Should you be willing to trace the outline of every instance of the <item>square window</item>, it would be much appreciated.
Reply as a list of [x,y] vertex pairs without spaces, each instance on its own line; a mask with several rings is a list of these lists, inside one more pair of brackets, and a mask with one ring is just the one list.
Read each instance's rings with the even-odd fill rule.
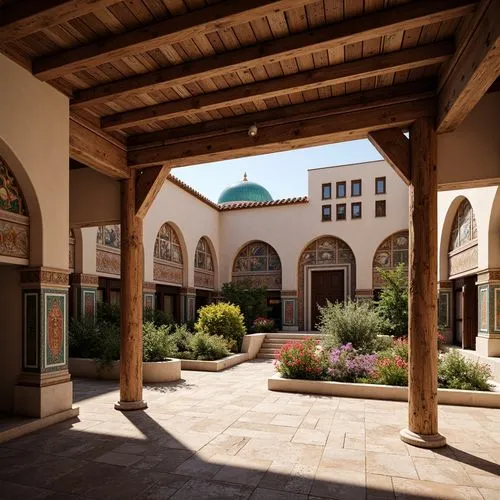
[[354,197],[361,196],[362,192],[362,185],[361,180],[355,180],[351,181],[351,196]]
[[346,220],[346,204],[337,204],[336,207],[336,220]]
[[331,199],[331,183],[325,183],[327,184],[322,184],[322,200]]
[[386,192],[386,177],[379,177],[375,179],[375,194],[385,194]]
[[362,207],[360,202],[356,202],[351,204],[351,218],[354,219],[360,219],[362,215]]
[[346,183],[345,181],[343,182],[337,182],[336,185],[336,197],[339,198],[345,198],[346,196]]
[[322,221],[331,221],[331,205],[323,205],[322,208]]
[[378,217],[385,217],[386,215],[386,200],[376,200],[375,203],[375,216]]

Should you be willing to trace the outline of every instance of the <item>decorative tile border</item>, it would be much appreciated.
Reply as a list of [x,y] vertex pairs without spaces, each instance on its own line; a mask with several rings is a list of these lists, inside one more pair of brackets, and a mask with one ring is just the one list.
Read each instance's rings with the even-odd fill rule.
[[283,326],[297,326],[297,298],[285,297],[287,298],[282,298],[282,311],[283,319],[282,317]]
[[479,331],[486,333],[488,332],[488,317],[489,313],[488,300],[488,285],[481,285],[478,289],[478,300],[479,304],[478,311],[478,319]]
[[439,292],[438,299],[438,321],[439,325],[445,328],[450,328],[450,315],[451,295],[451,291],[444,290]]
[[67,331],[67,295],[59,293],[47,292],[44,295],[44,312],[45,326],[44,330],[45,338],[45,368],[52,368],[66,365]]
[[87,319],[91,319],[95,321],[96,317],[96,290],[88,290],[82,289],[82,302],[81,315]]

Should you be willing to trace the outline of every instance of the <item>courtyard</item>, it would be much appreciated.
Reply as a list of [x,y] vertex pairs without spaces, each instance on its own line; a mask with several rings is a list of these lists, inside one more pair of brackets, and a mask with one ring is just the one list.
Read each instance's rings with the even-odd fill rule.
[[183,371],[181,382],[144,387],[144,396],[149,409],[138,412],[117,412],[112,407],[119,398],[118,383],[93,380],[74,379],[74,404],[80,407],[79,417],[2,445],[0,452],[0,498],[65,499],[260,499],[264,500],[433,498],[500,499],[500,412],[493,409],[439,406],[440,431],[447,437],[448,446],[434,451],[408,446],[399,439],[399,430],[406,425],[407,403],[276,393],[267,390],[267,379],[275,371],[271,360],[255,360],[219,373]]

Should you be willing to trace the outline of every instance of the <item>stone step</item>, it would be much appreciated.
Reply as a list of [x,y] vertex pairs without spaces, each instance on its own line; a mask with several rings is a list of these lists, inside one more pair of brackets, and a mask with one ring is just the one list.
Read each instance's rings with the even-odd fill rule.
[[265,347],[260,349],[259,353],[266,354],[273,354],[278,351],[279,351],[279,347],[278,349],[274,348],[265,348]]
[[299,332],[295,333],[289,332],[282,332],[278,333],[269,333],[266,335],[266,339],[281,339],[286,338],[284,339],[300,340],[306,338],[321,338],[321,334],[317,333],[307,333]]
[[274,355],[272,354],[261,354],[260,351],[257,355],[257,358],[262,359],[274,359]]

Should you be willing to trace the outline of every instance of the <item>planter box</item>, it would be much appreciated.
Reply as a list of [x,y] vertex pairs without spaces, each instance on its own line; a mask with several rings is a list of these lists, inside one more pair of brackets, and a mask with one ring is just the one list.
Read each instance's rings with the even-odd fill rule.
[[219,360],[211,361],[207,361],[183,359],[181,361],[181,366],[183,370],[207,371],[212,372],[216,372],[221,371],[246,361],[249,359],[248,353],[241,353],[237,354],[234,354]]
[[[404,387],[373,384],[349,383],[325,381],[317,381],[297,379],[285,379],[280,374],[276,374],[268,380],[268,389],[274,391],[335,396],[356,398],[404,401],[408,401],[408,388]],[[438,404],[500,408],[500,392],[490,392],[444,389],[438,389]]]
[[[71,375],[75,377],[94,378],[108,380],[119,380],[120,375],[119,364],[119,360],[105,365],[96,360],[84,358],[69,358],[69,371]],[[171,360],[160,362],[143,362],[143,379],[144,383],[151,383],[168,382],[180,380],[181,376],[181,361],[178,359],[169,359]]]

